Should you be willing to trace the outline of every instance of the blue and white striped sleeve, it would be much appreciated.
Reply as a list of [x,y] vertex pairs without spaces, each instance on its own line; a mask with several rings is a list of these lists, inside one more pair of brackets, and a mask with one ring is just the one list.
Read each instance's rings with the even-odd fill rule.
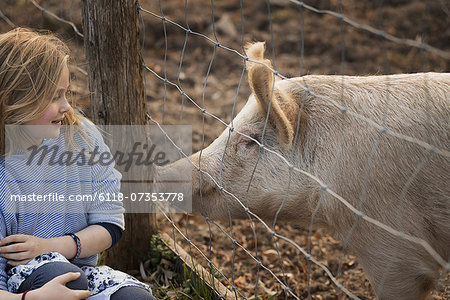
[[[7,290],[7,276],[6,271],[7,259],[2,256],[0,256],[0,289],[3,290]],[[6,237],[6,228],[3,216],[0,212],[0,240]]]
[[[113,161],[111,163],[107,164],[94,163],[91,167],[92,185],[92,193],[97,197],[91,204],[88,213],[88,222],[90,225],[98,223],[110,223],[119,226],[123,231],[124,227],[124,214],[125,210],[121,201],[101,201],[104,200],[112,200],[112,194],[117,194],[120,190],[120,181],[122,177],[121,173],[114,168],[115,165]],[[110,152],[108,146],[104,143],[100,133],[98,131],[98,135],[95,135],[95,145],[99,147],[99,153]]]
[[[1,202],[5,201],[6,195],[5,171],[4,162],[4,158],[0,157],[0,200]],[[0,255],[0,290],[7,290],[7,280],[6,267],[7,259]],[[0,210],[0,240],[6,237],[6,226],[3,214],[1,208]],[[3,205],[0,205],[0,208],[3,207]]]

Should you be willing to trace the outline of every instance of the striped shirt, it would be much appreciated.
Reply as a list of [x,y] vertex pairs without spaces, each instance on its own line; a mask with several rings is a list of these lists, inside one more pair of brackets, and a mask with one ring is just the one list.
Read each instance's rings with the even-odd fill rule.
[[[45,139],[41,145],[52,149],[51,153],[57,159],[57,163],[51,162],[51,155],[46,155],[40,163],[37,154],[31,162],[29,152],[25,153],[21,151],[5,158],[0,158],[0,239],[13,234],[21,234],[32,235],[43,238],[50,238],[62,236],[68,233],[75,233],[90,225],[102,222],[114,224],[124,230],[124,209],[120,201],[101,201],[101,193],[119,193],[121,175],[114,167],[113,163],[107,165],[95,163],[88,164],[80,158],[77,162],[67,163],[69,157],[75,158],[81,150],[66,151],[64,137],[62,133],[57,139]],[[88,135],[93,139],[93,146],[99,149],[98,153],[109,152],[109,148],[104,143],[100,133],[96,130],[88,130]],[[6,259],[0,256],[0,289],[7,290]],[[79,266],[95,266],[98,259],[97,255],[76,259],[74,263]],[[89,149],[79,136],[74,137],[82,148]]]

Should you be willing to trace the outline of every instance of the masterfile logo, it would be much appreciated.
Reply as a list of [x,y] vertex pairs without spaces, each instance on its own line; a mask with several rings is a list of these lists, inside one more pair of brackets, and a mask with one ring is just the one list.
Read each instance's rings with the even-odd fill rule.
[[[171,190],[164,193],[154,192],[153,168],[166,165],[192,154],[192,126],[124,126],[120,125],[98,126],[89,125],[83,128],[83,132],[74,135],[73,143],[69,143],[68,133],[73,131],[73,127],[61,126],[61,132],[58,137],[34,139],[27,132],[46,132],[45,129],[34,128],[30,130],[22,125],[6,125],[6,149],[13,150],[5,158],[6,182],[9,186],[15,203],[27,202],[40,203],[54,203],[53,209],[47,210],[57,212],[58,202],[77,202],[80,197],[47,197],[58,190],[62,194],[84,195],[89,196],[89,185],[111,186],[111,191],[98,193],[94,198],[91,193],[92,201],[121,202],[127,212],[142,213],[155,212],[155,204],[162,205],[174,212],[191,212],[191,175],[192,165],[180,166],[179,175]],[[111,172],[114,168],[114,173],[109,179],[107,172]],[[35,210],[34,206],[30,204],[30,209]],[[94,174],[91,178],[89,172]]]

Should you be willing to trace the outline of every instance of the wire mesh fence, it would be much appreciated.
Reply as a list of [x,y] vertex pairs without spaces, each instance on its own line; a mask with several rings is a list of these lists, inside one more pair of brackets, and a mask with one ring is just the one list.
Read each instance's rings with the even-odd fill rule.
[[[198,228],[198,218],[192,223],[188,216],[184,221],[178,220],[179,227],[172,229],[174,239],[181,239],[193,253],[197,250],[214,272],[219,272],[231,289],[236,293],[236,297],[266,297],[293,298],[297,299],[308,298],[339,297],[357,299],[374,296],[368,287],[364,292],[355,287],[354,282],[343,274],[348,266],[353,264],[353,258],[345,257],[346,248],[353,232],[360,219],[373,224],[399,239],[405,239],[414,243],[416,247],[423,247],[444,268],[441,279],[442,285],[447,274],[446,267],[448,258],[439,256],[425,240],[402,232],[365,214],[327,186],[324,179],[316,177],[307,171],[292,164],[288,157],[282,157],[283,161],[290,170],[310,177],[321,186],[323,193],[329,193],[356,215],[352,228],[339,246],[343,250],[336,262],[317,259],[324,253],[313,253],[312,248],[324,250],[323,241],[329,239],[328,246],[337,242],[328,236],[315,241],[312,227],[314,214],[301,242],[295,239],[295,229],[289,227],[281,234],[282,229],[277,226],[277,218],[284,202],[275,210],[273,222],[265,222],[248,208],[245,199],[240,199],[233,194],[233,186],[226,188],[222,185],[222,178],[206,172],[194,163],[193,168],[199,168],[199,172],[213,182],[217,189],[239,203],[241,209],[247,213],[248,219],[247,223],[236,225],[230,216],[228,224],[218,223],[206,214],[203,228],[208,229],[209,235],[203,236],[210,243],[201,250],[198,243],[192,250],[193,228]],[[253,28],[245,30],[244,25],[249,18],[257,18],[255,11],[246,16],[245,10],[249,9],[242,2],[234,4],[234,24],[232,16],[216,14],[221,7],[221,2],[210,3],[209,12],[210,26],[203,32],[192,29],[191,24],[195,24],[195,15],[188,13],[193,10],[200,11],[197,5],[185,1],[183,20],[181,13],[175,13],[176,9],[181,10],[179,3],[177,8],[163,3],[154,4],[152,9],[142,8],[142,12],[151,16],[154,20],[150,20],[153,31],[157,20],[161,23],[159,27],[161,48],[165,49],[161,56],[161,65],[145,66],[151,74],[158,79],[164,90],[158,97],[163,100],[162,108],[151,110],[149,118],[157,124],[166,124],[169,104],[178,96],[179,122],[185,121],[183,114],[190,103],[196,111],[198,122],[202,121],[200,130],[199,146],[200,156],[205,146],[205,121],[208,117],[215,123],[223,125],[224,131],[235,132],[231,121],[236,114],[235,110],[241,91],[245,69],[245,63],[249,60],[244,50],[245,43],[257,39],[251,33]],[[415,71],[429,71],[427,64],[429,57],[427,53],[444,61],[448,60],[448,52],[429,46],[418,36],[413,39],[398,37],[383,31],[383,9],[381,1],[373,9],[378,15],[373,26],[356,21],[346,15],[343,11],[344,4],[340,2],[334,3],[337,11],[322,9],[297,1],[271,1],[259,3],[258,9],[267,15],[267,22],[262,34],[268,42],[268,48],[272,50],[271,66],[264,64],[274,75],[286,80],[289,76],[284,76],[278,67],[284,59],[277,59],[275,47],[289,40],[274,33],[276,16],[286,14],[297,21],[291,23],[290,29],[279,29],[278,33],[285,30],[287,35],[296,32],[291,39],[299,42],[296,54],[300,61],[295,69],[300,75],[310,72],[305,67],[305,61],[309,58],[305,51],[306,30],[312,30],[303,24],[309,19],[304,14],[311,13],[327,16],[326,22],[333,22],[338,29],[334,49],[338,48],[338,58],[331,68],[336,68],[338,74],[359,74],[358,67],[348,67],[348,61],[355,59],[350,54],[353,48],[358,46],[348,45],[348,31],[358,30],[367,35],[364,39],[374,40],[378,50],[374,55],[379,62],[376,70],[371,72],[390,74],[392,52],[403,52],[392,48],[406,46],[423,59],[421,65],[416,67]],[[201,58],[202,68],[192,69],[195,74],[200,69],[204,71],[203,88],[197,98],[186,91],[184,70],[190,70],[185,66],[186,48],[195,43],[203,43],[203,47],[211,49],[207,60],[204,53]],[[398,139],[414,143],[430,151],[434,151],[434,146],[426,142],[390,129],[384,124],[350,110],[339,98],[332,104],[340,111],[364,122],[378,131],[380,135],[388,134]],[[220,97],[214,99],[214,89],[219,90],[227,77],[222,77],[216,85],[213,74],[225,67],[218,61],[223,60],[237,60],[241,65],[234,71],[227,69],[235,79],[232,93],[221,92],[229,98],[225,100]],[[288,265],[284,253],[292,255],[298,259],[294,262],[305,268],[297,273],[304,276],[305,285],[298,284],[295,272],[287,271]],[[228,275],[223,274],[223,262],[214,263],[223,244],[222,238],[229,240],[225,252],[229,251],[230,267],[226,268]],[[216,102],[223,109],[229,99],[233,99],[231,111],[225,118],[214,112]],[[170,74],[167,70],[174,49],[178,49],[178,70]],[[425,17],[418,34],[422,33],[423,40],[429,20]],[[176,226],[175,217],[164,214],[170,225]],[[447,149],[438,149],[439,155],[449,158]],[[238,237],[243,228],[247,228],[248,234],[247,238]],[[251,267],[242,271],[242,256]],[[375,152],[381,141],[381,137],[374,142],[372,150]],[[333,286],[323,293],[323,285],[319,284],[326,277],[325,286]],[[272,151],[258,140],[254,140],[265,151]],[[371,170],[371,155],[367,157],[366,169]],[[224,168],[224,161],[216,161],[216,168]],[[269,255],[276,259],[270,264],[265,264]],[[312,93],[307,86],[298,83],[303,90]],[[416,168],[418,173],[423,166],[424,162],[420,162]],[[313,94],[317,98],[328,98],[324,95]],[[250,139],[254,139],[242,132],[236,132]],[[380,294],[383,288],[383,283],[377,287]],[[263,244],[262,251],[258,251],[258,243]],[[368,283],[360,273],[359,280]],[[247,245],[249,241],[254,242],[249,250]],[[404,194],[409,186],[405,185],[402,190]],[[445,66],[434,70],[447,70]],[[270,241],[272,245],[264,245],[265,241]],[[185,34],[184,44],[180,37]],[[343,78],[342,89],[346,89]],[[361,198],[365,198],[364,187]],[[273,150],[272,155],[280,155]],[[203,14],[209,13],[203,8]],[[161,116],[154,112],[163,112]],[[168,122],[177,122],[176,118]],[[409,179],[414,180],[415,173]],[[253,176],[248,183],[250,187]],[[293,248],[286,252],[285,248]],[[388,82],[385,89],[389,89]],[[185,229],[184,235],[181,228]]]
[[[140,15],[143,41],[142,50],[145,63],[149,121],[162,129],[165,124],[191,124],[193,128],[193,146],[200,156],[192,164],[203,179],[220,191],[222,201],[233,201],[245,214],[244,221],[232,220],[231,212],[227,222],[221,222],[208,215],[200,216],[174,214],[161,210],[160,231],[169,233],[177,243],[209,269],[214,276],[229,288],[234,298],[311,299],[373,299],[389,282],[382,282],[374,292],[357,259],[347,247],[359,224],[371,224],[374,231],[421,250],[442,268],[433,295],[435,299],[444,299],[449,296],[448,283],[449,257],[441,257],[442,250],[433,248],[424,237],[410,234],[363,211],[362,206],[366,199],[370,173],[376,168],[390,168],[373,163],[375,153],[389,138],[421,149],[422,155],[402,186],[398,186],[399,201],[403,201],[413,181],[433,156],[447,163],[450,155],[448,140],[440,141],[432,134],[426,139],[417,138],[413,131],[409,134],[396,130],[382,119],[358,112],[346,103],[343,96],[346,89],[344,75],[383,74],[430,71],[445,72],[449,70],[448,9],[444,1],[397,1],[391,3],[342,1],[254,1],[222,1],[140,1]],[[342,97],[332,99],[299,81],[296,86],[315,98],[330,101],[336,111],[360,122],[365,130],[373,130],[377,136],[365,160],[361,192],[356,200],[340,194],[323,178],[317,177],[314,172],[303,168],[263,139],[269,125],[268,115],[264,120],[262,137],[256,137],[234,129],[233,120],[251,92],[246,79],[248,62],[264,65],[274,76],[284,80],[307,74],[340,74],[336,80],[340,83]],[[262,153],[270,154],[274,161],[288,169],[285,190],[285,196],[295,183],[291,177],[306,176],[319,187],[319,197],[306,227],[284,223],[280,214],[286,201],[275,204],[270,218],[261,216],[250,209],[246,198],[236,197],[232,186],[225,186],[221,173],[226,166],[224,150],[215,166],[218,171],[212,174],[202,167],[202,155],[206,146],[225,130],[229,138],[233,132],[259,145],[256,163],[244,183],[251,187]],[[313,228],[314,218],[325,198],[337,201],[351,215],[349,231],[338,241],[321,229]],[[63,1],[31,1],[27,5],[67,25],[74,36],[82,37],[80,27],[67,16],[73,15],[77,1],[72,1],[63,14]],[[249,58],[245,50],[246,42],[265,41],[271,65]],[[328,167],[330,175],[346,147],[343,137],[338,137],[339,147]],[[448,217],[450,210],[448,194],[445,187],[441,187],[444,205],[440,207]],[[0,16],[8,26],[14,26],[16,21],[12,14],[2,10]],[[443,109],[448,113],[450,104],[446,95]],[[387,76],[385,87],[388,92],[392,87]],[[391,270],[387,267],[380,271],[387,275]],[[397,254],[386,253],[386,257],[396,258]],[[403,211],[398,211],[397,218],[403,218]],[[443,131],[450,126],[445,119]],[[230,147],[228,137],[225,148]],[[270,185],[259,189],[272,189]],[[441,176],[449,178],[448,172]]]

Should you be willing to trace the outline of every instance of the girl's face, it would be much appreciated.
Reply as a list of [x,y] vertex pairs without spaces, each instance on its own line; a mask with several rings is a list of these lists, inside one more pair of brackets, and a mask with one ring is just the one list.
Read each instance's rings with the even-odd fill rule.
[[[71,107],[66,98],[66,93],[69,86],[69,71],[67,66],[65,63],[57,87],[57,94],[43,113],[40,118],[25,122],[24,125],[34,125],[32,126],[26,126],[31,135],[36,138],[38,143],[42,142],[42,138],[57,138],[60,133],[60,129],[65,113],[69,111]],[[35,125],[41,125],[39,126],[33,126]]]

